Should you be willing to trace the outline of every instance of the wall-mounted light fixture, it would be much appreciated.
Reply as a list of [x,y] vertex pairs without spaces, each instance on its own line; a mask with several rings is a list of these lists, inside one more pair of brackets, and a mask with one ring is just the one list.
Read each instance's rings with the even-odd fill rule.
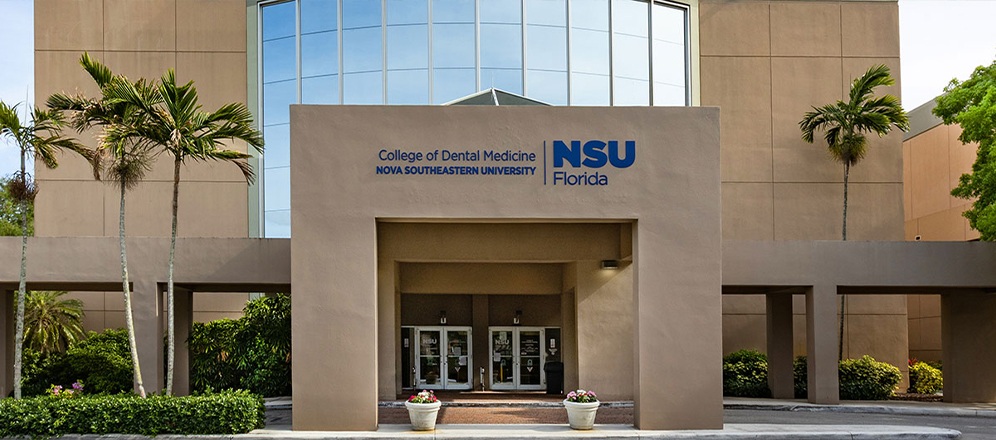
[[441,310],[439,316],[439,321],[440,325],[446,325],[447,323],[446,310]]
[[519,325],[521,324],[521,320],[522,312],[521,310],[516,310],[515,313],[513,320],[513,325]]
[[601,263],[601,269],[606,270],[618,270],[619,268],[619,261],[617,260],[602,260]]

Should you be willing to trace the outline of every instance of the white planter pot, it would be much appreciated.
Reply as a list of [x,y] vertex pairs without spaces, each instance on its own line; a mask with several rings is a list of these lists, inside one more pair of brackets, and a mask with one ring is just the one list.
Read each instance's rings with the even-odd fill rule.
[[564,404],[568,414],[569,425],[572,429],[581,430],[589,430],[593,429],[596,413],[600,403],[599,402],[585,403],[577,403],[564,400]]
[[433,403],[414,403],[406,402],[405,405],[408,410],[413,430],[422,431],[434,430],[437,417],[441,402],[438,401]]

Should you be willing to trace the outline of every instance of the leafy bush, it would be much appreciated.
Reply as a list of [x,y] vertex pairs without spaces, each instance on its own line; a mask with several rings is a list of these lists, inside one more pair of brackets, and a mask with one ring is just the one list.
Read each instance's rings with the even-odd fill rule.
[[798,356],[794,359],[793,366],[794,392],[794,397],[800,399],[808,397],[808,360],[806,356]]
[[866,355],[859,359],[850,359],[841,361],[839,365],[840,398],[846,400],[881,400],[886,399],[892,395],[902,378],[899,368],[887,363],[875,361],[871,356]]
[[723,391],[725,396],[746,397],[770,397],[771,393],[767,380],[767,360],[765,355],[755,350],[745,349],[730,354],[724,357],[723,368]]
[[18,400],[8,399],[0,400],[0,437],[53,437],[68,434],[103,434],[114,433],[152,436],[162,434],[183,434],[192,435],[245,433],[264,426],[264,409],[262,399],[245,391],[229,391],[211,395],[181,397],[158,395],[143,399],[133,395],[101,396],[87,396],[69,399],[46,397],[37,397]]
[[941,371],[925,362],[913,362],[909,369],[910,385],[908,392],[922,394],[933,394],[939,391],[943,388],[943,379]]
[[203,324],[199,323],[194,324],[189,341],[192,357],[191,383],[194,390],[242,388],[267,397],[289,395],[291,391],[291,364],[290,297],[282,294],[250,301],[244,309],[244,316],[237,320],[221,320]]
[[51,385],[60,385],[67,388],[78,379],[87,384],[87,393],[105,393],[112,394],[131,391],[133,387],[133,375],[127,333],[124,329],[110,330],[101,333],[89,332],[86,339],[76,342],[64,353],[52,353],[47,356],[42,356],[36,352],[25,350],[25,360],[28,367],[24,369],[24,375],[22,391],[24,395],[40,395],[45,393]]

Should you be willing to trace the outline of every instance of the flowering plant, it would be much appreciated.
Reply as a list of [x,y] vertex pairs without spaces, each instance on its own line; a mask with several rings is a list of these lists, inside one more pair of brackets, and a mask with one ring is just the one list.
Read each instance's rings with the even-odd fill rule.
[[578,390],[569,392],[565,400],[569,402],[580,403],[589,403],[598,402],[598,399],[594,391],[579,389]]
[[78,395],[82,394],[83,388],[83,384],[80,379],[72,384],[72,389],[65,389],[60,385],[51,385],[48,391],[51,397],[64,398],[72,398]]
[[409,403],[425,404],[434,403],[438,401],[437,397],[435,396],[433,391],[422,390],[422,391],[416,394],[411,396],[408,400]]

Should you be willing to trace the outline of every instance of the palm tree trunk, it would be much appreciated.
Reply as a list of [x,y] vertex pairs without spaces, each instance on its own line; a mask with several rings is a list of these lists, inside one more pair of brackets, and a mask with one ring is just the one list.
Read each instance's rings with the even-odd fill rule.
[[[23,196],[19,201],[19,206],[21,217],[22,236],[19,284],[16,305],[14,352],[14,370],[13,374],[14,398],[20,400],[22,391],[21,385],[24,327],[24,323],[26,288],[26,254],[28,230],[27,223],[27,200]],[[20,154],[20,176],[25,191],[27,190],[26,181],[26,151],[22,148]]]
[[[845,161],[843,201],[843,216],[842,237],[842,241],[847,241],[847,217],[848,195],[848,185],[850,164]],[[838,360],[843,360],[843,345],[846,303],[846,295],[840,294],[840,318],[839,329],[838,352]]]
[[171,235],[168,268],[167,301],[167,343],[168,347],[167,354],[167,365],[166,394],[172,394],[172,390],[174,371],[175,347],[175,323],[174,300],[174,262],[177,232],[178,204],[178,195],[181,159],[178,154],[174,162],[174,176],[172,202]]
[[128,335],[134,373],[134,380],[138,389],[139,395],[144,398],[146,395],[142,379],[139,361],[131,301],[131,295],[128,275],[125,236],[125,203],[126,185],[122,178],[120,185],[121,189],[120,200],[119,227],[119,240],[122,276],[126,326]]

